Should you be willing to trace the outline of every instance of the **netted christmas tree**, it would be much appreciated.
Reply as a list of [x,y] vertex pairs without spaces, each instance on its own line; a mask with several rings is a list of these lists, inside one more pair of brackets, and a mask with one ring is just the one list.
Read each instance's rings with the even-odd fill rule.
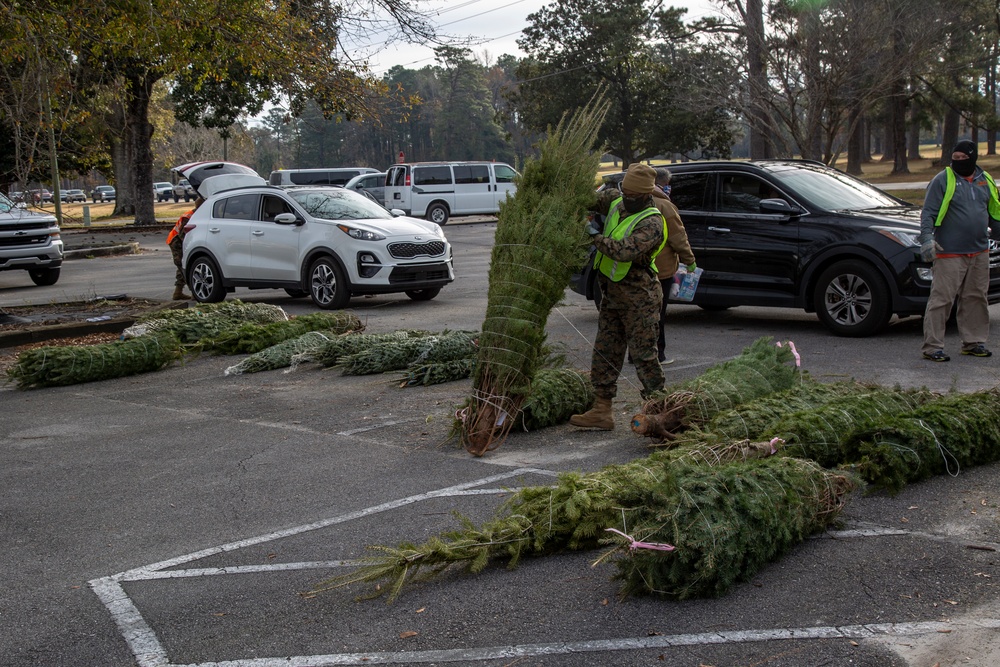
[[755,341],[737,357],[712,367],[698,377],[669,387],[650,398],[632,420],[632,431],[661,443],[675,441],[677,433],[704,423],[720,412],[777,392],[788,390],[801,377],[797,366],[792,363],[796,354],[791,346],[773,342],[768,336]]
[[530,392],[532,379],[540,366],[547,318],[564,293],[572,274],[584,261],[589,243],[584,230],[585,214],[594,199],[594,176],[599,167],[600,153],[595,143],[609,105],[601,99],[592,99],[588,105],[563,119],[539,145],[540,157],[527,161],[517,183],[516,195],[502,203],[491,257],[486,311],[473,378],[473,389],[460,430],[461,441],[468,451],[478,456],[499,445],[516,422],[523,401]]
[[941,474],[958,475],[963,468],[1000,461],[1000,392],[993,390],[968,394],[952,394],[929,401],[909,411],[885,417],[845,436],[844,455],[861,477],[874,487],[883,489],[892,494],[898,493],[907,484]]
[[136,338],[104,344],[84,346],[48,346],[26,351],[20,354],[16,362],[7,372],[9,377],[21,389],[64,386],[129,376],[158,370],[182,358],[181,341],[171,332],[158,332]]
[[[355,572],[325,581],[316,588],[320,591],[361,582],[377,584],[370,594],[397,597],[404,587],[454,567],[477,573],[496,560],[505,559],[512,568],[525,556],[550,554],[563,550],[591,549],[610,542],[621,544],[597,561],[616,557],[624,592],[666,595],[679,598],[720,595],[736,582],[745,580],[810,534],[834,522],[854,482],[849,475],[824,469],[811,462],[771,454],[771,448],[742,446],[708,446],[662,451],[626,464],[607,467],[595,473],[563,473],[554,487],[529,487],[519,490],[491,519],[479,525],[462,518],[460,527],[420,543],[368,547],[374,554]],[[631,548],[637,542],[657,545],[649,551]],[[626,541],[622,543],[610,530],[619,531]]]

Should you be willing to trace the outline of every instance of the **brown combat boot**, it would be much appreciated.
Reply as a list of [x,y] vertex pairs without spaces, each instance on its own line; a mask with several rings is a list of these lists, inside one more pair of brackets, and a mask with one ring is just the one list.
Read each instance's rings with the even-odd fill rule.
[[172,300],[190,300],[193,298],[184,292],[182,286],[176,286],[172,296]]
[[588,411],[582,414],[572,416],[569,421],[571,425],[583,428],[594,428],[604,430],[614,430],[614,422],[611,405],[612,401],[608,398],[596,398],[593,407]]

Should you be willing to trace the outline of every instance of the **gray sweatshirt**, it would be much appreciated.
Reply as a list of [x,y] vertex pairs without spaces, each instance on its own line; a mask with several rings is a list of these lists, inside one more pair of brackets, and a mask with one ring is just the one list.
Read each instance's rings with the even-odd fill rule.
[[933,238],[939,253],[970,254],[988,250],[988,230],[992,229],[995,234],[1000,235],[1000,222],[991,218],[988,211],[990,190],[982,169],[977,167],[971,182],[957,175],[954,194],[942,223],[936,228],[934,224],[945,195],[947,179],[946,171],[939,172],[930,182],[926,190],[924,203],[921,215],[921,225],[920,240],[922,244]]

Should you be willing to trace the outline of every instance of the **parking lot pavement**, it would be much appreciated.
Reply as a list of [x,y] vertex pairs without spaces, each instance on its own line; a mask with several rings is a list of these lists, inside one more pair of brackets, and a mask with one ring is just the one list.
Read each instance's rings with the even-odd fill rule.
[[[528,560],[512,571],[494,566],[475,576],[456,572],[406,591],[396,603],[354,600],[359,588],[308,595],[316,584],[367,553],[367,545],[416,541],[457,526],[454,512],[482,521],[518,486],[550,484],[554,474],[633,460],[651,450],[626,427],[639,402],[634,370],[627,366],[615,407],[618,426],[611,432],[582,432],[566,425],[512,436],[496,452],[474,459],[447,437],[455,409],[469,395],[470,381],[402,390],[390,375],[350,377],[315,368],[225,377],[231,358],[203,355],[159,372],[86,385],[34,391],[0,390],[3,411],[0,477],[4,543],[10,575],[0,597],[6,631],[0,638],[3,665],[199,666],[256,667],[359,664],[540,665],[858,665],[866,667],[1000,664],[995,638],[1000,627],[998,465],[968,469],[908,487],[897,497],[856,494],[835,530],[807,541],[720,599],[679,601],[618,597],[611,566],[591,567],[597,553],[572,553]],[[969,391],[996,386],[996,360],[954,356],[949,365],[919,360],[919,319],[896,322],[884,336],[864,340],[832,338],[813,316],[765,309],[734,309],[722,314],[671,305],[668,382],[693,377],[762,336],[795,341],[804,369],[824,381],[849,377],[889,384]],[[491,225],[448,226],[459,278],[433,301],[420,303],[389,296],[352,300],[351,307],[372,331],[477,327],[484,314]],[[169,254],[75,261],[65,289],[102,289],[113,280],[129,281],[138,297],[171,276]],[[586,369],[597,317],[592,304],[569,292],[548,320],[549,341],[563,347],[569,365]],[[0,305],[53,294],[50,289],[0,285]],[[247,290],[236,297],[278,303],[292,312],[313,312],[308,302]]]

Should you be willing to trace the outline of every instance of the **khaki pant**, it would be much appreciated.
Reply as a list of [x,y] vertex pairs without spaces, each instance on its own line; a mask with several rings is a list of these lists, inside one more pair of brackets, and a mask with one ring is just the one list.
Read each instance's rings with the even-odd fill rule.
[[923,321],[924,334],[922,352],[931,353],[937,350],[943,350],[946,324],[956,300],[958,304],[957,321],[962,350],[970,350],[987,341],[989,330],[989,316],[987,295],[989,286],[989,253],[985,251],[972,256],[938,258],[934,260],[932,286]]

